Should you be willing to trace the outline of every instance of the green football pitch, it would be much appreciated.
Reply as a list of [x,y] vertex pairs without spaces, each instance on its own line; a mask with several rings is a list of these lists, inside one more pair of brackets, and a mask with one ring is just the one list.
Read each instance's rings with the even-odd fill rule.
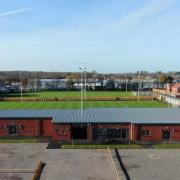
[[[48,98],[52,98],[59,97],[57,98],[79,97],[81,96],[80,91],[45,91],[43,92],[36,92],[38,93],[31,92],[27,92],[23,93],[23,97],[35,97]],[[86,93],[87,97],[107,98],[122,97],[131,97],[133,96],[132,92],[128,92],[110,91],[87,91]],[[10,94],[1,94],[1,96],[12,97],[19,97],[22,95],[19,93],[12,93]]]
[[[42,102],[0,102],[0,109],[80,109],[80,101],[71,101],[65,102],[59,101],[46,101]],[[157,101],[86,101],[88,102],[84,102],[84,108],[93,108],[100,107],[104,108],[113,107],[167,107],[167,104]]]

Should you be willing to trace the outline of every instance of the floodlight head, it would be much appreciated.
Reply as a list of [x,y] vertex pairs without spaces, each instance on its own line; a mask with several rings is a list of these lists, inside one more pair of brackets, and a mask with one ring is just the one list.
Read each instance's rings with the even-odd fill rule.
[[86,67],[83,68],[81,67],[80,66],[79,70],[84,71],[86,70]]

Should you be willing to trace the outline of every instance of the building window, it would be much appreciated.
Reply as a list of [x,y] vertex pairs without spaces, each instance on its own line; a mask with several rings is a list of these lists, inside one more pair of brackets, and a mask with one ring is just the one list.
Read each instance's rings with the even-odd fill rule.
[[101,140],[105,139],[103,140],[112,139],[124,139],[124,140],[128,138],[128,130],[126,129],[112,129],[104,128],[106,129],[100,128],[101,129],[95,128],[93,128],[93,138],[96,139],[103,139]]
[[149,136],[150,135],[150,131],[148,130],[142,130],[141,133],[142,136]]

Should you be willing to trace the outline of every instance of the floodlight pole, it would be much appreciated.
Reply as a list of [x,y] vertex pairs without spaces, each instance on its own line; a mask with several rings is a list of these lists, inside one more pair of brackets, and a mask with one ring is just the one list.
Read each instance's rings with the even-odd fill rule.
[[28,78],[28,90],[30,90],[30,83]]
[[81,72],[81,121],[83,117],[83,72]]
[[83,118],[83,73],[84,69],[80,67],[79,69],[81,72],[81,84],[80,82],[81,86],[81,122]]
[[84,91],[85,101],[87,98],[86,90],[87,82],[86,76],[87,76],[86,68],[83,69],[85,69],[84,74],[85,77],[83,78],[85,78],[84,83],[85,81],[84,86]]
[[[85,89],[86,87],[86,67],[82,68],[80,66],[79,70],[81,71],[81,122],[83,119],[83,104],[84,106],[83,102],[83,98],[84,94],[86,94],[85,90],[86,91],[84,88],[84,82],[85,84]],[[84,81],[83,82],[83,77],[85,77]]]
[[127,73],[126,75],[126,94],[127,92]]
[[20,97],[21,101],[22,102],[23,93],[22,90],[23,89],[22,86],[22,76],[21,71],[19,75],[20,77],[20,86],[21,98]]
[[37,82],[36,75],[36,71],[35,73],[35,81],[34,88],[35,94],[37,91]]
[[138,80],[138,102],[140,99],[140,85]]

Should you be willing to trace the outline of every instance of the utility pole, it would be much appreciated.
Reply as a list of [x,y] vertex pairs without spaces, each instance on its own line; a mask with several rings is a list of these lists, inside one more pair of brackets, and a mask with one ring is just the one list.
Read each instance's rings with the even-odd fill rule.
[[21,71],[19,75],[20,79],[20,87],[21,99],[20,97],[21,101],[22,103],[23,94],[22,89],[23,91],[22,82],[22,76]]

